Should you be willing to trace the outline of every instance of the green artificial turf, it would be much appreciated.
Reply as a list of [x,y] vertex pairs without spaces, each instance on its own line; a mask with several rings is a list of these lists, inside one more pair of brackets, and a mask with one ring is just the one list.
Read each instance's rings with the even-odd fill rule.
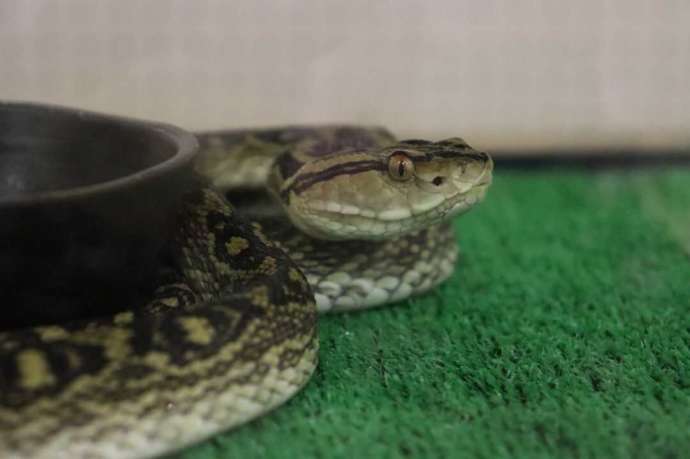
[[498,173],[485,203],[456,222],[463,255],[452,279],[430,294],[380,310],[321,317],[321,362],[310,384],[285,406],[253,423],[182,452],[179,457],[190,459],[241,457],[468,457],[677,458],[690,456],[690,170],[666,171],[603,173]]

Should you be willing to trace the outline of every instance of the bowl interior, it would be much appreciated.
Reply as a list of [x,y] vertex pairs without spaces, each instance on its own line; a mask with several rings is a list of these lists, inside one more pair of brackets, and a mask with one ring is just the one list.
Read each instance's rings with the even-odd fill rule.
[[73,189],[102,183],[124,178],[151,168],[172,158],[179,152],[179,147],[170,136],[140,124],[127,122],[123,123],[107,117],[86,115],[81,112],[68,112],[48,109],[42,110],[31,107],[0,107],[0,199],[30,194]]

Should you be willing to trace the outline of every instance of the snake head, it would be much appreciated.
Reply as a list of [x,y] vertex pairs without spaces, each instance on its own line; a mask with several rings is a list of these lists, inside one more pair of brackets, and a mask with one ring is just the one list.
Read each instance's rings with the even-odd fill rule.
[[[293,162],[289,168],[274,166],[268,186],[279,199],[294,225],[313,237],[332,240],[360,239],[367,240],[379,240],[417,231],[468,210],[483,199],[492,179],[493,162],[488,154],[475,150],[459,137],[441,141],[409,140],[374,149],[341,151],[296,164],[294,159],[286,155],[278,161]],[[290,170],[289,178],[281,175],[280,170]]]

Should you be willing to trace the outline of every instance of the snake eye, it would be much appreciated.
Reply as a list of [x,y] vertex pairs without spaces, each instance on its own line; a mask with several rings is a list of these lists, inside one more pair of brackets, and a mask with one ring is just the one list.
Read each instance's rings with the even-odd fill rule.
[[394,179],[400,181],[405,181],[410,179],[414,174],[414,163],[404,152],[395,152],[388,158],[388,167],[389,175]]

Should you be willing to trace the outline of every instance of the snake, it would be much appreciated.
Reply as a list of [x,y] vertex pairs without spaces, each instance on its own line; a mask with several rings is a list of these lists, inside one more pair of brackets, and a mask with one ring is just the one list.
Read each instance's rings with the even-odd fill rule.
[[276,408],[305,386],[318,362],[317,314],[357,310],[398,302],[434,288],[451,275],[459,255],[452,219],[482,201],[492,180],[493,160],[457,137],[434,142],[416,139],[399,141],[384,127],[327,125],[198,132],[200,152],[194,166],[200,180],[180,206],[173,236],[167,241],[159,278],[150,297],[139,305],[126,305],[113,315],[0,331],[0,456],[4,458],[127,458],[152,457],[169,453],[245,423]]

